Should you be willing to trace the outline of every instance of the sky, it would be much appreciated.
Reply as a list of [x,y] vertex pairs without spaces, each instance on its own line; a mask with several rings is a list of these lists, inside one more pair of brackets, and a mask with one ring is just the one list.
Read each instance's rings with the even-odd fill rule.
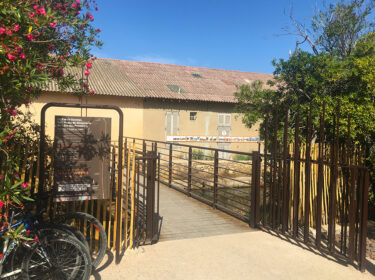
[[122,0],[97,0],[99,11],[95,13],[94,25],[102,30],[100,38],[105,45],[100,49],[94,49],[93,52],[97,57],[173,64],[253,72],[272,73],[274,69],[271,63],[273,59],[288,58],[290,50],[294,50],[296,37],[292,35],[286,35],[285,27],[291,27],[291,23],[288,17],[292,6],[294,16],[299,22],[308,24],[315,11],[321,4],[322,0],[265,0],[261,1],[247,0],[138,0],[134,1]]

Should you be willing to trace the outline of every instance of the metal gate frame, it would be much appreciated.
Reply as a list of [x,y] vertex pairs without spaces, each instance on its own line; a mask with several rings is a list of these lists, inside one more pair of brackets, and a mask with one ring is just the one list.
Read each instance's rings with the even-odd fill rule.
[[[118,113],[119,117],[119,135],[118,139],[119,145],[118,175],[117,195],[119,196],[117,200],[117,204],[116,206],[117,212],[121,211],[122,190],[123,178],[123,119],[124,119],[122,110],[117,106],[108,105],[82,104],[77,104],[63,103],[51,102],[53,103],[48,103],[43,106],[41,112],[41,123],[40,142],[40,146],[39,155],[41,164],[39,172],[39,179],[38,190],[45,190],[44,186],[45,178],[45,168],[44,164],[45,160],[45,116],[47,109],[52,107],[69,108],[92,109],[97,109],[114,110]],[[116,238],[115,248],[116,252],[116,260],[119,260],[120,256],[120,239]],[[120,223],[116,223],[116,235],[119,236],[120,234],[121,227]],[[117,217],[120,213],[116,213]]]

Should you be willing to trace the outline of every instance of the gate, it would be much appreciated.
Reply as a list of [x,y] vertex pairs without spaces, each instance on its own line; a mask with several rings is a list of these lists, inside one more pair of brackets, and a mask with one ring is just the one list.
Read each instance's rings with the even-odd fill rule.
[[[282,109],[276,106],[276,111],[272,115],[274,123],[270,124],[271,114],[268,114],[265,120],[265,134],[264,153],[253,152],[252,207],[250,225],[256,226],[285,235],[295,240],[300,241],[308,246],[312,245],[324,254],[328,254],[347,263],[358,265],[361,271],[365,271],[366,259],[366,242],[368,211],[369,171],[365,164],[365,150],[361,147],[353,144],[349,137],[351,128],[350,119],[347,124],[346,139],[340,139],[340,105],[333,115],[335,126],[330,130],[325,128],[325,104],[323,104],[319,119],[319,124],[314,127],[318,132],[313,142],[313,124],[312,116],[313,104],[309,105],[306,114],[306,126],[301,126],[301,116],[299,104],[295,118],[295,129],[292,145],[289,139],[290,132],[289,123],[289,114],[286,113],[282,123],[283,136],[278,138],[279,114]],[[301,144],[301,135],[305,136],[305,144]],[[284,108],[284,112],[288,112],[290,108]],[[331,139],[327,142],[328,132]]]
[[[106,199],[100,199],[80,201],[78,200],[62,202],[56,202],[51,195],[47,201],[40,201],[47,206],[47,215],[52,219],[58,214],[74,211],[86,212],[96,217],[103,225],[106,231],[108,239],[108,249],[116,251],[116,262],[120,261],[121,256],[127,248],[134,248],[143,244],[157,242],[159,229],[158,190],[155,182],[158,159],[155,151],[137,151],[129,145],[123,138],[123,121],[122,112],[117,106],[107,106],[99,105],[50,103],[43,106],[41,117],[41,136],[39,148],[34,143],[32,151],[29,147],[29,143],[20,143],[19,149],[25,151],[22,160],[22,175],[26,182],[30,182],[32,195],[45,193],[54,194],[54,164],[56,147],[55,143],[47,141],[45,137],[45,111],[51,107],[84,108],[114,110],[119,113],[119,140],[111,142],[109,149],[104,152],[110,162],[109,170],[110,176],[106,186],[112,190],[112,196]],[[99,238],[89,233],[90,238]]]

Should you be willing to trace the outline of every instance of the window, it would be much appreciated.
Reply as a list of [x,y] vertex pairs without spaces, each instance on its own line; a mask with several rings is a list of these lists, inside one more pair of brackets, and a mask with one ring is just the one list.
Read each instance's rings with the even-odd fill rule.
[[167,86],[172,92],[179,93],[185,93],[185,92],[180,86],[172,84],[168,84]]
[[230,126],[231,124],[231,114],[221,113],[220,113],[218,117],[219,118],[218,122],[218,126]]
[[219,137],[220,136],[228,136],[230,135],[231,127],[231,114],[225,113],[219,113],[218,116],[218,123],[217,128]]
[[178,135],[179,117],[179,112],[177,111],[167,111],[166,114],[166,128],[165,126],[166,135]]
[[190,112],[190,120],[192,121],[196,120],[197,116],[197,112]]

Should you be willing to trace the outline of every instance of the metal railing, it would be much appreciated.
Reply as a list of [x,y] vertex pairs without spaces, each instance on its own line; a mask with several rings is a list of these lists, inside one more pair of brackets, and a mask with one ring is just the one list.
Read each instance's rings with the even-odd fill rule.
[[126,137],[125,142],[130,143],[134,142],[138,150],[143,151],[153,149],[157,151],[160,162],[160,178],[160,182],[200,201],[221,210],[246,222],[250,222],[251,202],[252,158],[252,154],[243,152],[225,150],[174,143],[171,143]]

